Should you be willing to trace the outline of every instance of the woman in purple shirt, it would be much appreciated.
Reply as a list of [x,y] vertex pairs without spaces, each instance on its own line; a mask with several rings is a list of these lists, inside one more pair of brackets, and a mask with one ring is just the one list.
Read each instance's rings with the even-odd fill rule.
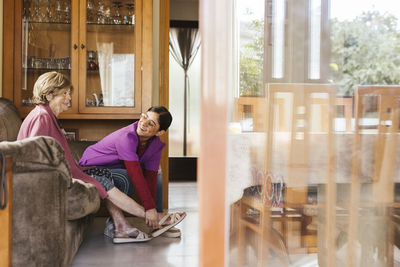
[[[95,166],[98,168],[106,168],[110,170],[113,175],[118,174],[126,177],[124,184],[129,184],[133,186],[144,206],[146,223],[153,227],[157,227],[158,223],[165,215],[161,213],[158,214],[156,209],[157,187],[157,174],[160,163],[161,155],[163,149],[165,145],[159,138],[169,127],[172,121],[172,116],[166,108],[161,106],[155,106],[148,109],[146,113],[141,114],[140,120],[130,125],[116,131],[107,136],[97,143],[87,148],[79,162],[80,166]],[[108,209],[113,219],[116,218],[123,220],[123,214],[112,206],[109,206]],[[173,228],[164,236],[173,237],[179,237],[180,233],[179,229]],[[178,213],[170,216],[184,217],[185,213]],[[107,229],[110,225],[106,224],[105,235],[110,236]],[[124,192],[128,190],[120,188]]]

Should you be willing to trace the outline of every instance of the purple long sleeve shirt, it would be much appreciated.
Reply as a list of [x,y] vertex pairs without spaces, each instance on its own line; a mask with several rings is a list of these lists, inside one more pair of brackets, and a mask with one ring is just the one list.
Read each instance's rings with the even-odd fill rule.
[[136,133],[138,122],[136,122],[110,134],[97,143],[87,148],[79,162],[79,165],[84,166],[92,166],[108,168],[125,168],[123,161],[138,161],[142,167],[147,170],[157,171],[159,167],[162,151],[165,145],[157,136],[153,137],[150,142],[144,154],[140,158],[137,154],[137,149],[139,142],[138,134]]

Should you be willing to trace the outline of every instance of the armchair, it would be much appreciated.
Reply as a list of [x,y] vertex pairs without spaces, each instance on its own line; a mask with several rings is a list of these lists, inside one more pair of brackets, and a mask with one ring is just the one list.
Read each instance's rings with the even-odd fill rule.
[[73,179],[62,148],[55,139],[48,137],[34,137],[19,141],[15,141],[21,122],[18,112],[12,102],[0,97],[0,151],[7,155],[11,155],[13,159],[13,174],[12,181],[13,185],[12,226],[13,230],[12,241],[12,266],[69,266],[81,243],[85,232],[93,218],[93,214],[99,209],[100,201],[96,188],[92,185]]

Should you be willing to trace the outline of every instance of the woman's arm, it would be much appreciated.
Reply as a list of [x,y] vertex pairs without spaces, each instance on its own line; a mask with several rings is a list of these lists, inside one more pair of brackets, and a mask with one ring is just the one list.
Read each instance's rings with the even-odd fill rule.
[[127,170],[129,177],[133,184],[136,191],[137,191],[138,195],[141,200],[144,207],[146,211],[150,209],[156,209],[155,200],[150,190],[149,186],[144,176],[141,168],[139,162],[135,161],[124,161],[124,164]]
[[146,170],[145,168],[143,171],[144,177],[151,194],[153,198],[153,200],[156,200],[157,184],[157,175],[158,171]]

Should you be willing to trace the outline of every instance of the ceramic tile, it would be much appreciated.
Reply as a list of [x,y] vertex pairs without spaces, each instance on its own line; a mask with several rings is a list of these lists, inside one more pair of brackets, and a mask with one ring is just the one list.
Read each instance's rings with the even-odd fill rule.
[[[84,267],[93,266],[100,267],[105,266],[109,267],[118,266],[118,267],[125,266],[178,267],[194,267],[198,266],[198,215],[197,184],[193,182],[175,182],[170,183],[169,194],[169,201],[170,211],[187,211],[187,217],[176,227],[182,230],[182,238],[170,238],[158,237],[146,243],[113,244],[111,240],[103,235],[103,230],[106,218],[102,217],[97,217],[94,222],[73,261],[71,266],[76,267]],[[129,220],[136,223],[140,223],[138,218],[129,218]]]

